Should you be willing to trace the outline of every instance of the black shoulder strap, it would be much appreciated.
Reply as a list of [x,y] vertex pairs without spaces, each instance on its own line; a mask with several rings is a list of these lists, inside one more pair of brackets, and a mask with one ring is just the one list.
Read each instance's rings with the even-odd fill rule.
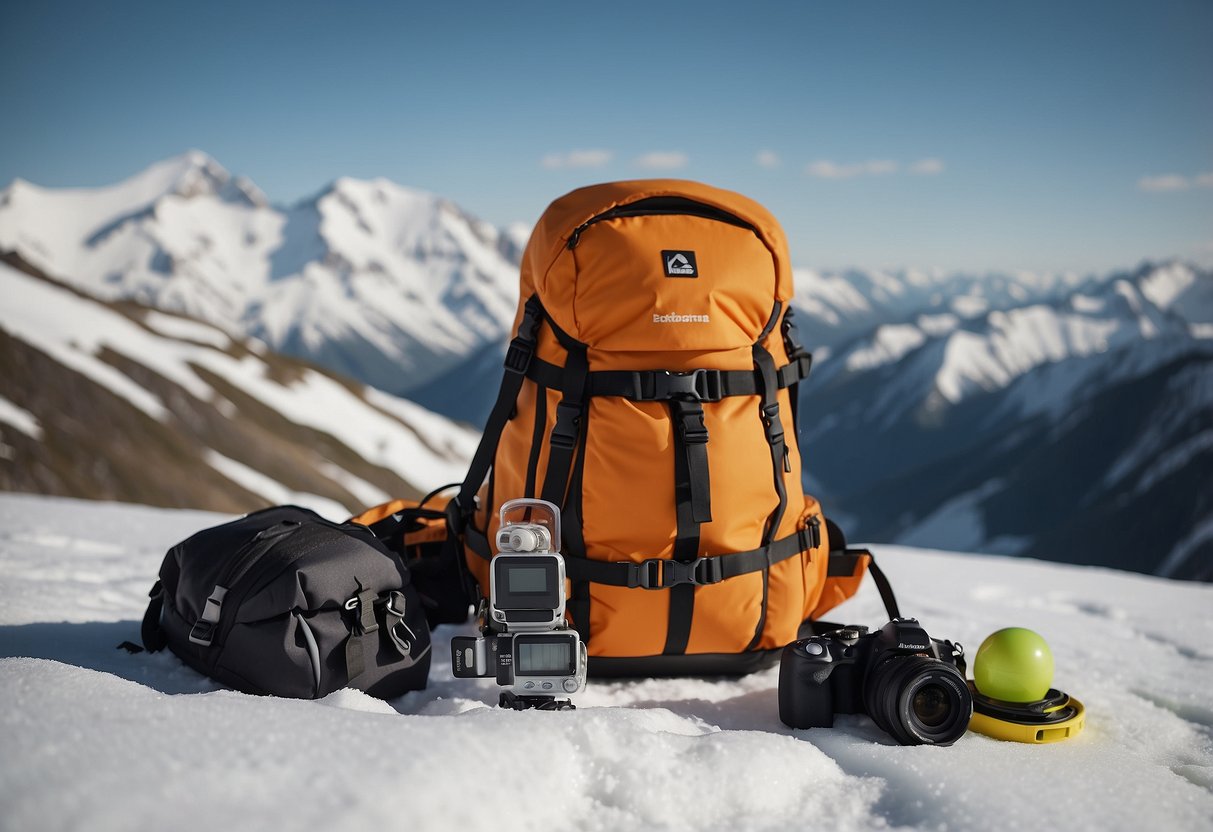
[[556,409],[556,418],[549,439],[549,457],[542,488],[541,498],[563,509],[573,461],[582,433],[585,406],[584,397],[585,381],[588,374],[587,350],[584,344],[561,337],[562,342],[567,351],[562,398]]
[[794,318],[794,309],[790,304],[783,315],[782,334],[789,363],[778,370],[780,386],[788,389],[794,429],[798,438],[800,429],[799,404],[799,382],[808,377],[812,362],[812,356],[801,345],[797,328]]
[[902,617],[890,583],[887,577],[877,564],[874,557],[869,552],[869,559],[868,570],[875,583],[890,620]]
[[[867,549],[835,549],[829,553],[827,577],[844,577],[854,575],[861,557],[865,555],[869,558],[867,569],[875,584],[887,613],[890,619],[901,617],[898,604],[889,580],[883,571],[877,564],[874,555]],[[830,541],[832,545],[835,539],[831,533]]]
[[458,495],[451,501],[448,516],[456,526],[456,531],[462,531],[475,509],[475,496],[492,465],[503,428],[513,413],[518,395],[535,351],[538,326],[543,317],[543,309],[537,296],[533,295],[525,302],[523,318],[516,334],[509,344],[504,364],[505,370],[497,398],[486,424],[481,441],[474,455]]

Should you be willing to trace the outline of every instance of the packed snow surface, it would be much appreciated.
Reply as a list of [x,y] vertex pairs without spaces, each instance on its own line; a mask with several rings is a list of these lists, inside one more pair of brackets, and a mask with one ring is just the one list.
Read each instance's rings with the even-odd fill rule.
[[[385,703],[348,689],[316,702],[257,697],[223,690],[166,653],[129,655],[115,645],[136,639],[149,587],[166,548],[199,528],[226,519],[219,515],[3,494],[0,505],[0,828],[53,830],[374,829],[864,829],[879,828],[1163,830],[1209,829],[1213,815],[1213,629],[1213,587],[1094,569],[890,547],[877,550],[907,614],[918,615],[931,635],[961,640],[972,652],[988,633],[1005,626],[1028,626],[1048,638],[1056,659],[1055,684],[1087,704],[1087,729],[1076,739],[1042,747],[1001,742],[971,733],[948,748],[899,746],[863,716],[839,717],[835,728],[792,732],[777,719],[776,668],[739,679],[591,681],[574,712],[512,712],[491,707],[499,691],[492,683],[451,679],[448,639],[466,627],[438,630],[429,688]],[[884,622],[878,596],[870,584],[830,618],[877,626]]]

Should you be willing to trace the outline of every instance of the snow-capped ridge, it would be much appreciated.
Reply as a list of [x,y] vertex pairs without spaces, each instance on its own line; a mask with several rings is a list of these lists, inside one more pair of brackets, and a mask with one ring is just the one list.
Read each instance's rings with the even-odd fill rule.
[[157,163],[122,182],[96,189],[47,189],[16,182],[0,195],[0,251],[11,251],[49,275],[103,299],[128,299],[213,322],[225,330],[264,339],[274,348],[322,363],[382,388],[399,391],[421,384],[506,334],[517,304],[516,245],[445,198],[379,178],[362,180],[344,176],[289,209],[274,208],[250,180],[234,176],[206,153],[191,151]]

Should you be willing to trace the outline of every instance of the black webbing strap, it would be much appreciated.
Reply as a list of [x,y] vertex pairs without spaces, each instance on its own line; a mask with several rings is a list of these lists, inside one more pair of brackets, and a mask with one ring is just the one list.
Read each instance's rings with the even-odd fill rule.
[[150,601],[144,616],[141,627],[141,638],[144,648],[149,652],[156,652],[164,648],[167,644],[167,639],[161,626],[161,617],[164,600],[164,593],[161,581],[157,580],[149,593]]
[[374,613],[374,603],[377,596],[376,592],[366,589],[358,581],[358,592],[347,602],[346,607],[356,613],[357,619],[351,630],[345,646],[346,667],[348,681],[352,681],[363,673],[367,666],[367,653],[371,654],[372,665],[378,645],[378,637],[371,635],[377,633],[379,626]]
[[866,555],[869,559],[868,570],[877,588],[883,604],[890,619],[900,618],[900,611],[891,585],[887,577],[877,564],[874,556],[869,550],[855,549],[830,551],[828,560],[827,577],[848,577],[854,575],[862,556]]
[[404,552],[404,536],[407,532],[416,528],[415,523],[423,519],[442,519],[447,516],[444,510],[422,508],[418,506],[407,508],[366,525],[375,537],[396,551]]
[[475,510],[475,495],[482,485],[495,457],[502,430],[512,415],[520,389],[534,355],[538,326],[543,317],[543,310],[537,296],[533,295],[525,302],[523,317],[516,334],[509,344],[504,364],[505,370],[498,394],[480,441],[458,495],[449,503],[447,515],[457,532],[462,531],[468,520]]
[[789,306],[785,312],[782,324],[782,333],[786,352],[790,362],[778,371],[780,386],[788,389],[794,429],[799,437],[799,381],[808,377],[812,363],[812,357],[800,343],[798,331],[794,318],[794,308]]
[[[704,410],[698,401],[671,400],[670,407],[674,428],[675,453],[683,456],[685,461],[686,485],[689,497],[690,520],[696,524],[712,522],[710,479],[707,448],[709,436],[704,420]],[[685,484],[676,477],[676,489]]]
[[778,398],[778,379],[773,357],[762,343],[778,317],[780,304],[776,301],[775,309],[763,335],[752,349],[756,378],[761,383],[759,407],[765,435],[769,445],[772,463],[773,481],[778,500],[777,506],[769,518],[763,541],[767,544],[777,532],[787,505],[787,497],[783,474],[790,469]]
[[[768,519],[762,539],[763,544],[769,544],[777,534],[787,506],[787,496],[783,473],[791,471],[790,461],[780,414],[778,376],[773,357],[763,344],[780,318],[781,302],[775,301],[769,320],[752,348],[754,374],[759,385],[759,409],[765,436],[769,445],[772,467],[773,483],[777,498],[777,504]],[[765,627],[769,594],[769,572],[763,570],[763,590],[760,616],[747,650],[757,649]]]
[[[734,396],[754,395],[760,393],[760,384],[752,370],[698,369],[687,371],[651,370],[624,371],[604,370],[590,372],[585,383],[585,395],[590,396],[615,396],[637,401],[663,401],[680,398],[711,402]],[[526,375],[540,385],[556,390],[563,390],[563,368],[535,357]],[[787,388],[808,376],[812,358],[806,354],[777,369],[778,388]]]
[[525,482],[524,495],[527,499],[535,496],[538,463],[543,443],[543,436],[547,418],[547,388],[543,385],[537,385],[535,394],[534,421],[531,444],[531,449],[528,459]]
[[[583,438],[575,460],[567,499],[564,506],[561,526],[566,564],[571,561],[582,561],[586,559],[586,550],[582,517],[583,511],[583,484],[586,449],[586,442]],[[574,628],[584,642],[590,640],[590,609],[591,603],[589,582],[582,580],[571,580],[571,590],[566,606]],[[589,436],[588,411],[584,416],[584,437]]]
[[[707,452],[708,433],[704,423],[702,405],[697,401],[674,399],[669,402],[673,432],[673,441],[676,520],[677,525],[673,553],[673,562],[683,565],[692,563],[699,558],[700,525],[711,520],[710,492]],[[670,587],[667,636],[663,651],[664,655],[679,655],[685,653],[689,639],[694,609],[694,583],[678,582]]]
[[491,547],[485,534],[481,531],[468,523],[463,533],[465,542],[473,552],[486,561],[491,559],[492,556]]
[[762,570],[808,550],[812,545],[808,529],[802,529],[768,545],[742,552],[700,557],[686,563],[675,559],[651,558],[640,562],[604,561],[579,558],[566,560],[566,574],[571,579],[621,587],[651,589],[664,589],[685,584],[694,586],[715,584],[730,578]]
[[586,379],[588,375],[588,362],[585,345],[559,335],[566,348],[567,353],[562,382],[563,397],[556,409],[556,419],[549,438],[549,457],[540,498],[563,508],[573,460],[581,436],[582,418],[585,404],[584,393]]

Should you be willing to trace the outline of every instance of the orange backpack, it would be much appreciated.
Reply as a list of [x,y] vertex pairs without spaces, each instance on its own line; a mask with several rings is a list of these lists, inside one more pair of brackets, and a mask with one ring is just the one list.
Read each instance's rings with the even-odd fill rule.
[[500,391],[467,479],[447,510],[454,530],[465,542],[467,563],[483,594],[488,592],[488,567],[500,503],[516,497],[540,497],[561,506],[571,621],[588,645],[590,674],[601,676],[745,673],[768,664],[816,618],[854,593],[870,561],[869,553],[841,549],[829,558],[830,538],[818,500],[803,493],[797,433],[797,385],[809,372],[811,357],[798,343],[789,305],[794,289],[782,228],[764,208],[741,195],[689,181],[649,180],[602,184],[576,190],[553,203],[540,218],[523,256],[519,307]]

